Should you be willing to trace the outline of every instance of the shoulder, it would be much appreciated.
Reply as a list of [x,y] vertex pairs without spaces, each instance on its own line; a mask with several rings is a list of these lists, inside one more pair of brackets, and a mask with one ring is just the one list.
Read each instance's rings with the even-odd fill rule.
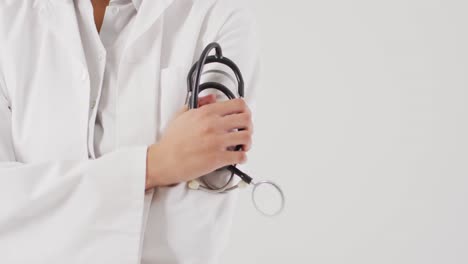
[[[252,29],[255,22],[254,16],[250,8],[250,4],[244,0],[168,0],[172,2],[165,11],[165,24],[168,34],[176,34],[182,38],[197,35],[199,40],[203,42],[210,41],[218,38],[220,34],[224,34],[232,30],[245,30],[248,28]],[[149,2],[154,0],[145,0]]]
[[220,18],[225,18],[234,14],[239,13],[248,14],[252,15],[251,10],[252,5],[251,1],[243,0],[174,0],[174,3],[179,3],[175,6],[181,7],[183,6],[192,10],[190,11],[197,11],[198,15],[205,16],[216,16]]
[[18,43],[25,43],[26,41],[33,42],[34,32],[39,32],[39,11],[45,9],[47,2],[46,0],[0,0],[0,67],[6,63],[7,57],[11,57],[15,50],[18,50]]
[[38,7],[45,4],[45,0],[0,0],[0,12],[2,15],[6,15],[10,12],[24,12],[36,7]]
[[34,17],[33,13],[38,10],[45,5],[46,2],[43,0],[0,0],[0,40],[4,40],[9,33],[13,32],[15,28],[20,28],[24,25],[33,20],[35,16]]
[[214,14],[218,15],[227,16],[231,15],[235,13],[250,13],[251,2],[244,0],[188,0],[198,5],[208,7],[209,11],[210,11]]
[[195,8],[202,11],[198,14],[204,17],[204,22],[213,30],[218,32],[230,24],[234,24],[236,28],[250,27],[252,28],[255,23],[255,16],[252,10],[252,3],[245,0],[181,0],[192,2]]

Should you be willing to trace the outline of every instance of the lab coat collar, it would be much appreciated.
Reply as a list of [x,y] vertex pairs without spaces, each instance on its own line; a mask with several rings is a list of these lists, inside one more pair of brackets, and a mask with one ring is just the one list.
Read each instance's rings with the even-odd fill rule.
[[72,0],[36,0],[34,7],[37,11],[41,20],[62,43],[68,50],[70,54],[79,60],[82,65],[86,65],[86,61],[82,44],[79,27],[74,5]]
[[133,0],[134,5],[138,11],[139,11],[142,1],[143,0]]
[[[136,10],[138,11],[141,5],[142,0],[127,0],[126,3],[131,2],[133,2],[133,4]],[[110,4],[111,3],[114,1],[118,1],[116,0],[110,0]],[[88,1],[90,0],[86,0]]]
[[[139,9],[141,5],[143,0],[131,0],[133,3],[136,9],[139,10]],[[82,1],[90,1],[88,0],[52,0],[55,1],[65,2]],[[50,0],[40,0],[39,1],[42,1],[45,2]],[[38,1],[38,0],[35,0],[36,4]],[[114,0],[110,0],[111,2]]]
[[[47,18],[49,26],[65,43],[71,49],[70,52],[77,55],[82,63],[85,64],[85,58],[81,43],[81,39],[79,31],[77,19],[74,10],[74,0],[36,0],[35,8]],[[128,42],[129,47],[136,41],[155,23],[174,0],[132,0],[137,8],[138,12],[134,26]]]
[[174,0],[134,0],[134,2],[137,6],[138,13],[136,19],[128,44],[130,45],[139,39],[140,36],[142,35],[155,23]]

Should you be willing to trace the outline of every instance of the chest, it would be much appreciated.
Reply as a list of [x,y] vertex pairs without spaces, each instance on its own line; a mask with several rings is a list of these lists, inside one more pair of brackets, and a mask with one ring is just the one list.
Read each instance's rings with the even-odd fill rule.
[[97,30],[100,31],[101,28],[103,23],[104,17],[106,10],[107,6],[108,6],[110,1],[108,0],[104,1],[91,1],[92,5],[93,5],[94,15],[94,19]]
[[[19,161],[26,162],[47,159],[87,159],[89,154],[90,141],[97,109],[95,103],[100,92],[93,89],[79,28],[76,10],[69,6],[62,8],[60,15],[49,17],[38,16],[22,29],[29,34],[19,34],[9,47],[10,52],[6,60],[10,66],[5,73],[6,86],[12,108],[11,114],[13,138],[13,144]],[[203,22],[196,19],[189,21],[180,18],[175,24],[172,17],[162,14],[158,19],[149,24],[136,22],[134,27],[146,27],[140,33],[130,33],[128,44],[124,49],[116,73],[118,77],[112,88],[115,92],[112,99],[115,103],[114,121],[113,131],[116,136],[115,148],[138,144],[151,144],[155,142],[172,116],[184,103],[186,90],[185,79],[189,68],[197,55],[197,47],[203,46],[199,37]]]

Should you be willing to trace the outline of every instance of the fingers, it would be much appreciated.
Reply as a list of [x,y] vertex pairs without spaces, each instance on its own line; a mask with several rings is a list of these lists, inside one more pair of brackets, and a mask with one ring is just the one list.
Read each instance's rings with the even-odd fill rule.
[[245,101],[244,100],[239,98],[240,99],[235,99],[208,105],[205,106],[206,111],[222,116],[223,116],[248,112],[250,111]]
[[201,97],[198,99],[198,103],[199,107],[205,106],[206,105],[211,104],[216,102],[216,96],[215,94],[211,94],[206,96]]
[[[199,98],[199,107],[209,104],[215,103],[216,101],[216,95],[212,94],[205,96]],[[184,105],[183,108],[178,111],[175,115],[175,118],[183,113],[188,111],[188,105]]]
[[253,125],[251,117],[250,111],[245,113],[228,115],[222,118],[221,119],[221,125],[224,131],[231,131],[235,129],[240,129],[247,130],[253,133]]
[[240,151],[235,152],[231,151],[225,151],[222,155],[223,163],[227,165],[242,164],[247,162],[247,156],[246,152]]
[[240,145],[244,146],[243,147],[243,151],[248,151],[251,149],[252,141],[252,136],[250,132],[248,131],[243,130],[243,131],[232,132],[225,135],[223,138],[224,147],[228,148],[229,147],[234,147]]

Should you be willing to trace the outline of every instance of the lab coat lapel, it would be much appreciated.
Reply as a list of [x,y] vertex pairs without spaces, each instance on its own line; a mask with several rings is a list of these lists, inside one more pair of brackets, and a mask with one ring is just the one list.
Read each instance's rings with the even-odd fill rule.
[[43,16],[47,26],[68,51],[71,56],[79,60],[82,65],[86,67],[86,62],[77,19],[74,3],[72,0],[51,0],[47,1],[43,0],[38,9],[41,15]]
[[128,46],[130,46],[142,36],[158,19],[163,13],[166,9],[174,0],[142,0],[140,5],[138,9],[138,14],[131,34],[128,42]]

